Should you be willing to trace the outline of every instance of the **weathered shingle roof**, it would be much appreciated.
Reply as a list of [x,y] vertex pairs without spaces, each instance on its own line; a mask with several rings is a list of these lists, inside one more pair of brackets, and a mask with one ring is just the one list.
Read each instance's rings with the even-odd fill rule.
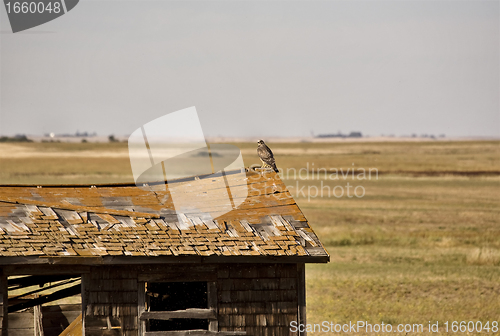
[[[286,262],[290,257],[307,262],[325,262],[329,258],[327,253],[278,175],[273,173],[258,173],[254,171],[235,171],[222,175],[204,176],[169,182],[167,190],[163,184],[147,185],[141,188],[134,185],[69,186],[0,186],[0,257],[0,263],[14,263],[21,258],[27,264],[35,258],[58,259],[73,257],[141,256],[146,257],[171,256],[196,256],[207,258],[226,256],[269,257],[288,257],[274,259]],[[216,195],[226,196],[229,189],[220,185],[221,178],[233,188],[248,188],[248,197],[234,209],[227,212],[228,198]],[[176,197],[195,202],[196,206],[176,214],[173,207],[171,190],[175,189]]]

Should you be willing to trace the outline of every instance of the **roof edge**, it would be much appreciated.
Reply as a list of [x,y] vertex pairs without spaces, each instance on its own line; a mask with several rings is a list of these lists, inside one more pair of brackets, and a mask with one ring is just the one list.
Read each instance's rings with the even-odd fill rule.
[[65,257],[39,257],[35,256],[29,257],[0,257],[0,266],[19,265],[72,265],[89,265],[93,266],[106,265],[121,265],[144,264],[192,264],[215,263],[327,263],[331,260],[329,255],[313,256],[243,256],[240,255],[236,256],[143,256],[107,256],[101,257],[97,256],[91,257],[75,257],[71,256]]

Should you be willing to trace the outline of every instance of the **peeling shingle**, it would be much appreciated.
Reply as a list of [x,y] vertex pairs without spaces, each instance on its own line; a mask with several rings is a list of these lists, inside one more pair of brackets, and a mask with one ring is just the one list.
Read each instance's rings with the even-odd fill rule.
[[[26,189],[36,190],[37,197],[32,199],[15,198],[15,188],[6,189],[0,186],[0,205],[5,201],[12,210],[6,215],[0,215],[0,256],[96,256],[117,255],[136,256],[191,255],[208,256],[213,255],[236,256],[248,255],[299,256],[327,256],[326,252],[290,195],[284,193],[279,197],[267,197],[264,191],[268,186],[287,191],[280,179],[254,175],[247,183],[252,183],[252,197],[231,212],[218,212],[215,200],[207,200],[192,211],[177,214],[173,209],[168,192],[161,192],[161,201],[154,191],[141,189],[134,186],[56,187],[47,188],[25,187],[19,190],[26,196]],[[257,188],[263,188],[261,195]],[[189,192],[189,182],[185,192]]]

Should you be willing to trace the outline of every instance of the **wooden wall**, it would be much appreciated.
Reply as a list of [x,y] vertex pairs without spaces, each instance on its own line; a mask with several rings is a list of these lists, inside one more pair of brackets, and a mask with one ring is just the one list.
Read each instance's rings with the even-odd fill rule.
[[[60,304],[62,305],[42,306],[43,326],[44,336],[57,336],[63,331],[82,313],[82,309],[81,304]],[[9,318],[10,320],[10,313]]]
[[0,269],[0,336],[3,336],[3,330],[7,329],[8,325],[8,322],[6,318],[4,321],[4,316],[7,312],[6,313],[7,308],[7,304],[4,305],[4,301],[8,301],[8,293],[7,278],[3,273],[3,269]]
[[263,264],[259,265],[243,264],[231,264],[229,265],[220,265],[218,272],[218,304],[219,326],[220,331],[246,331],[248,335],[271,336],[279,336],[290,335],[289,326],[290,322],[298,319],[298,273],[296,264]]
[[[41,306],[41,310],[44,335],[47,336],[58,336],[81,312],[81,305],[77,304],[64,304],[60,305]],[[34,336],[34,308],[28,308],[28,309],[18,312],[8,314],[8,336]]]
[[85,307],[85,323],[86,336],[108,335],[117,335],[134,336],[138,335],[138,283],[147,279],[151,281],[203,281],[206,274],[211,274],[205,281],[215,281],[217,294],[217,315],[219,331],[245,331],[247,335],[264,336],[290,336],[290,322],[299,320],[300,274],[297,264],[243,264],[182,265],[126,266],[101,266],[91,267],[90,274],[83,276],[83,293],[82,300]]
[[84,324],[86,336],[101,336],[112,335],[137,336],[138,333],[137,328],[138,284],[138,269],[133,267],[107,266],[103,267],[92,267],[89,275],[83,276],[83,293],[82,300],[85,307],[85,313]]

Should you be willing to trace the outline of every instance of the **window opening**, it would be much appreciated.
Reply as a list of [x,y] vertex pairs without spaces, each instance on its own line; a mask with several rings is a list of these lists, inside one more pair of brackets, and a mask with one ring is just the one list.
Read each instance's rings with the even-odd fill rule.
[[198,329],[205,330],[209,330],[209,319],[197,318],[189,318],[189,309],[197,308],[200,309],[208,309],[208,290],[207,282],[148,282],[146,285],[146,307],[148,312],[162,312],[185,311],[185,317],[162,319],[158,319],[150,318],[146,323],[146,331],[164,331],[187,330],[193,330]]

